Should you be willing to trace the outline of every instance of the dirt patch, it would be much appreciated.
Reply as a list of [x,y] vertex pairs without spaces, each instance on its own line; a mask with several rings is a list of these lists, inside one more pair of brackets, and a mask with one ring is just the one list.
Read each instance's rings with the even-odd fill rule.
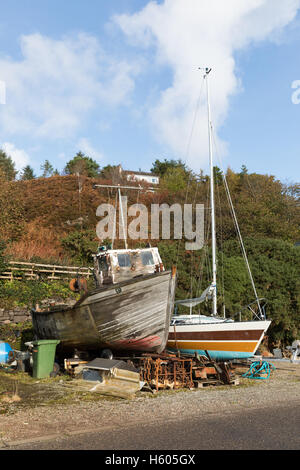
[[78,401],[94,401],[106,399],[101,395],[82,391],[67,387],[70,377],[65,375],[54,378],[36,380],[26,373],[16,372],[6,372],[0,371],[0,415],[6,414],[11,415],[16,414],[21,410],[27,410],[39,407],[55,406],[59,404],[69,404]]
[[[52,384],[32,382],[25,377],[20,377],[20,375],[13,377],[7,374],[0,373],[0,414],[8,413],[13,414],[19,409],[48,404],[47,402],[58,399],[64,396],[64,394],[62,390]],[[11,404],[8,399],[2,399],[5,397],[12,397],[14,396],[19,396],[20,400],[16,401],[12,400]]]

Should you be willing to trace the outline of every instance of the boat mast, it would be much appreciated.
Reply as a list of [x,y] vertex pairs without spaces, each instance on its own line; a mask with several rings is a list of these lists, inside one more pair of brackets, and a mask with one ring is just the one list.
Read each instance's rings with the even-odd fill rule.
[[[118,190],[119,204],[121,219],[122,223],[123,235],[125,247],[126,251],[128,248],[126,234],[125,230],[124,217],[122,199],[121,192],[121,188],[124,189],[129,189],[140,190],[138,191],[145,189],[140,186],[129,186],[113,185],[95,184],[94,183],[93,188],[114,188]],[[146,191],[153,191],[157,189],[151,187],[146,189]],[[114,220],[114,224],[113,233],[115,232],[115,218]],[[115,216],[116,218],[116,213]]]
[[126,251],[128,248],[126,235],[124,221],[123,206],[121,193],[120,186],[118,189],[119,200],[119,204],[121,216],[122,221],[123,235],[125,246]]
[[216,250],[216,237],[215,214],[214,187],[214,170],[213,166],[212,143],[212,128],[210,108],[209,78],[209,73],[211,72],[211,68],[205,68],[205,72],[204,79],[206,80],[207,100],[208,129],[209,141],[209,150],[210,172],[210,192],[211,206],[212,240],[212,277],[213,275],[212,284],[213,289],[212,298],[213,302],[212,309],[212,313],[215,317],[217,314],[217,273]]

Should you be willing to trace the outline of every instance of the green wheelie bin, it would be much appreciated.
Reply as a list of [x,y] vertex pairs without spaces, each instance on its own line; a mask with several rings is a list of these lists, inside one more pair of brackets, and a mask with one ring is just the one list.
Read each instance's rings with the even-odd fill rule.
[[54,368],[54,364],[56,349],[57,345],[61,342],[58,340],[38,340],[33,342],[33,348],[32,352],[33,360],[33,378],[44,378],[49,377]]

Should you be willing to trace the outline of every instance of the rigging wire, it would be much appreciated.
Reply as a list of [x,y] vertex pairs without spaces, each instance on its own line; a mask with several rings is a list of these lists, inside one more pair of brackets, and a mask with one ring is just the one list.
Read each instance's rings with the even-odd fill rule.
[[224,273],[224,262],[223,241],[223,224],[222,211],[220,195],[219,186],[217,181],[216,184],[216,191],[218,199],[219,210],[220,228],[220,232],[219,230],[220,235],[220,239],[221,265],[221,278],[222,292],[221,294],[223,303],[224,313],[224,317],[225,315],[225,304],[226,306],[225,298],[225,294]]
[[238,237],[245,262],[248,272],[255,297],[258,307],[261,318],[264,318],[264,315],[262,311],[253,278],[248,259],[241,234],[235,211],[229,189],[226,176],[223,167],[220,156],[219,156],[216,143],[215,134],[212,128],[213,141],[215,146],[217,156],[219,160],[221,167],[225,189],[231,212]]
[[[204,276],[204,267],[206,267],[206,275],[208,280],[212,280],[212,269],[210,261],[210,257],[208,255],[208,241],[210,236],[210,232],[211,226],[210,219],[208,216],[205,220],[204,229],[204,244],[201,258],[198,283],[196,292],[203,291],[203,287],[202,284]],[[208,207],[209,195],[209,186],[208,184],[207,188],[206,203]],[[207,209],[210,210],[210,208]]]

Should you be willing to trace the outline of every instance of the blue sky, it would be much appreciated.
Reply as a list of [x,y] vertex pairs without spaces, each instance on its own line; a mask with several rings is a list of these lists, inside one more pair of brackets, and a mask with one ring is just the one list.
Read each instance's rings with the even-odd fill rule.
[[300,174],[299,142],[300,104],[292,103],[292,83],[300,78],[299,61],[300,39],[300,0],[246,0],[242,3],[237,0],[201,0],[167,0],[156,2],[129,0],[48,1],[12,0],[1,7],[0,30],[0,80],[6,88],[5,104],[0,104],[0,146],[12,156],[19,169],[29,163],[40,175],[40,165],[47,159],[60,171],[79,149],[95,159],[101,165],[122,163],[123,168],[149,170],[153,161],[158,158],[182,158],[196,171],[202,168],[207,171],[208,158],[205,95],[199,66],[212,66],[211,90],[212,112],[218,152],[225,168],[229,166],[237,172],[243,164],[252,172],[273,174],[284,182],[297,182]]

